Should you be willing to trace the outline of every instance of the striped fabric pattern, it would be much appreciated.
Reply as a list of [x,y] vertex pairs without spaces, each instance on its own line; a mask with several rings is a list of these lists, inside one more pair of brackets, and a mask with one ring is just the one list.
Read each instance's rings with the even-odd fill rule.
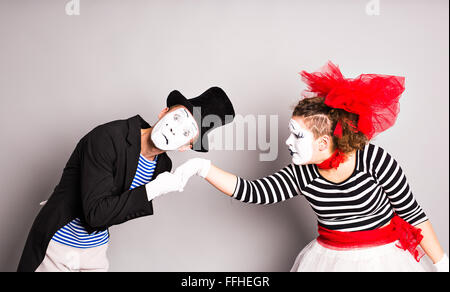
[[372,230],[380,227],[388,223],[395,213],[413,226],[429,220],[415,199],[405,176],[400,166],[390,154],[380,147],[369,143],[363,150],[356,150],[356,167],[352,175],[342,183],[335,183],[327,180],[321,176],[316,165],[296,165],[292,164],[269,176],[256,180],[246,180],[239,177],[233,197],[243,202],[257,204],[272,204],[287,200],[300,194],[305,197],[316,214],[319,225],[328,229],[342,231],[353,231]]
[[70,222],[57,231],[51,239],[62,244],[78,248],[90,248],[100,246],[105,244],[109,242],[109,235],[108,230],[106,230],[89,234],[88,233],[83,226],[79,218],[76,218]]
[[[89,234],[83,226],[79,218],[76,218],[57,231],[51,239],[59,243],[78,248],[90,248],[103,245],[109,242],[109,234],[108,230],[96,232]],[[147,160],[141,153],[139,160],[137,170],[134,178],[130,187],[132,189],[148,183],[152,178],[157,162],[157,155],[154,161]]]
[[131,184],[130,189],[133,189],[142,185],[149,183],[153,175],[156,166],[157,160],[157,156],[156,156],[154,161],[150,161],[147,159],[141,154],[139,158],[139,160],[137,170],[134,178]]

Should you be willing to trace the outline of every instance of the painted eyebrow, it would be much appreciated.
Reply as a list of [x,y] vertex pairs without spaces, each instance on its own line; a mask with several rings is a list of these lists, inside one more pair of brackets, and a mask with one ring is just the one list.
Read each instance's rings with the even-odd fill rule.
[[[189,114],[186,109],[183,108],[184,112],[185,112],[187,117],[189,117]],[[194,123],[192,123],[192,124],[194,128],[195,131],[197,129],[197,125]]]
[[300,129],[298,127],[297,128],[295,124],[291,123],[289,125],[289,129],[295,131],[299,131]]
[[304,135],[304,133],[302,129],[301,128],[299,129],[292,129],[292,133],[297,136]]

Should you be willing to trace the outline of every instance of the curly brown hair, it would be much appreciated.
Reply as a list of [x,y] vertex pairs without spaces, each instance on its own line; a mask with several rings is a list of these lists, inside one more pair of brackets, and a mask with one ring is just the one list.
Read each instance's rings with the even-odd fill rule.
[[[305,98],[299,101],[293,112],[293,116],[304,117],[304,122],[308,128],[314,135],[315,139],[316,139],[324,135],[328,135],[333,138],[333,152],[336,148],[345,153],[348,153],[357,149],[363,149],[365,145],[369,142],[367,136],[360,132],[353,129],[349,124],[357,125],[359,116],[353,113],[348,112],[342,109],[331,108],[324,103],[325,98],[321,97],[314,97],[312,98]],[[342,137],[337,137],[333,135],[334,130],[340,120],[342,127]]]

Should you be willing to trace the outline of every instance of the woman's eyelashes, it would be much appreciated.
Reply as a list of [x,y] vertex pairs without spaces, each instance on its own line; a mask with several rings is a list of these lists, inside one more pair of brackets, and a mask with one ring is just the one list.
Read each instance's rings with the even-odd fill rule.
[[303,133],[294,133],[294,136],[298,139],[303,138],[304,137]]

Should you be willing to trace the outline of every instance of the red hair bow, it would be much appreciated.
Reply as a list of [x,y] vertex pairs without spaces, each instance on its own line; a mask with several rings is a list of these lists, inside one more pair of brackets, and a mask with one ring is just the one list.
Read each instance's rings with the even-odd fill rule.
[[[404,85],[405,81],[405,77],[387,75],[367,74],[363,74],[355,78],[345,78],[338,67],[331,62],[329,62],[318,72],[309,73],[305,71],[300,72],[302,79],[308,86],[307,95],[325,96],[325,104],[333,108],[338,108],[359,115],[358,126],[351,126],[362,132],[370,139],[394,125],[396,119],[399,112],[399,100],[405,89]],[[338,134],[341,129],[337,129]]]

